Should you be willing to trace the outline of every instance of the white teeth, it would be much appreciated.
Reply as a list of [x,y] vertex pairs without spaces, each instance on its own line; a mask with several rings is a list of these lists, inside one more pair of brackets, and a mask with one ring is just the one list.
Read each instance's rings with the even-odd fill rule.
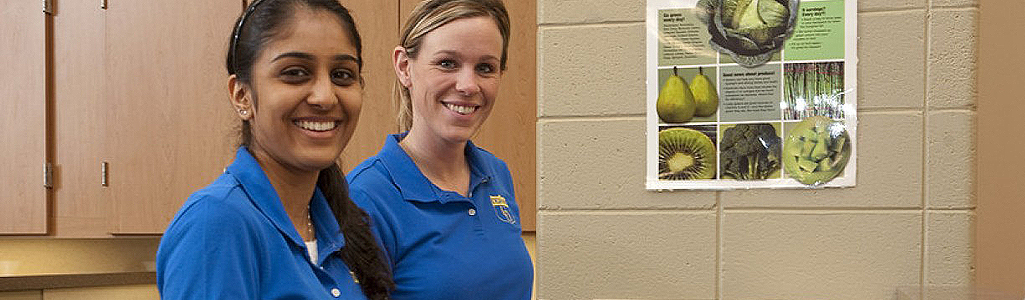
[[293,121],[293,123],[302,128],[307,130],[316,131],[326,131],[334,129],[337,125],[336,122],[325,122],[303,121]]
[[444,104],[447,108],[460,114],[466,115],[472,113],[476,110],[476,107],[470,106],[462,106],[451,104]]

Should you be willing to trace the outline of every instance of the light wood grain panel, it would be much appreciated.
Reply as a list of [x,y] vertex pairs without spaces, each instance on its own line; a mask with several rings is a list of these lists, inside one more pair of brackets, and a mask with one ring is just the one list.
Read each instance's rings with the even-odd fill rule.
[[3,163],[0,173],[0,234],[45,234],[47,230],[47,192],[43,185],[43,166],[46,161],[46,50],[46,17],[42,12],[41,2],[36,0],[8,0],[0,8],[0,52],[0,65],[4,69],[0,74],[0,117],[0,159]]
[[106,100],[104,53],[105,33],[104,12],[95,1],[63,1],[53,19],[54,32],[53,47],[53,65],[55,141],[54,154],[57,169],[53,195],[55,199],[53,212],[55,217],[53,235],[60,237],[106,237],[112,229],[111,219],[113,207],[108,191],[100,185],[101,177],[100,166],[106,129],[103,125],[106,117],[105,106],[99,104]]
[[234,132],[235,121],[228,100],[224,59],[233,23],[240,10],[239,0],[219,0],[198,2],[160,1],[109,1],[106,13],[106,117],[105,160],[110,162],[109,187],[115,208],[115,234],[160,234],[189,194],[210,183],[231,160],[236,136]]
[[1021,17],[1025,12],[1025,6],[1013,1],[981,0],[979,14],[978,83],[977,134],[977,205],[975,253],[976,285],[982,289],[1008,293],[1019,299],[1025,295],[1025,258],[1022,254],[1025,247],[1025,219],[1021,216],[1025,210],[1025,188],[1022,184],[1022,176],[1025,172],[1025,161],[1017,159],[1025,145],[1025,141],[1018,136],[1025,131],[1025,120],[1020,117],[1025,108],[1020,91],[1017,87],[1025,86],[1025,78],[1020,73],[1025,67],[1025,56],[1020,49],[1025,49],[1025,40],[1013,38],[1010,29],[1015,28],[1025,28],[1025,21]]
[[[510,16],[511,34],[508,52],[507,71],[503,76],[496,104],[488,119],[473,140],[479,146],[491,152],[507,163],[513,178],[517,201],[520,208],[521,225],[524,231],[534,231],[536,222],[536,111],[536,1],[504,1]],[[412,10],[419,1],[409,0],[401,0],[402,18],[403,23]]]
[[356,22],[362,38],[364,67],[362,74],[364,78],[364,95],[361,115],[355,133],[341,156],[342,169],[347,173],[364,160],[376,154],[384,144],[385,135],[397,132],[393,102],[393,90],[394,74],[391,64],[391,51],[397,45],[398,19],[398,0],[344,0],[339,1],[350,10]]

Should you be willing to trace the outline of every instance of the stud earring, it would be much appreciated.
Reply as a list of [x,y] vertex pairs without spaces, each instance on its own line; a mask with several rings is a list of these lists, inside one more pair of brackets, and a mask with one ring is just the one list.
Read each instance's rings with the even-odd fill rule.
[[248,114],[248,110],[243,109],[238,112],[243,116],[247,116]]

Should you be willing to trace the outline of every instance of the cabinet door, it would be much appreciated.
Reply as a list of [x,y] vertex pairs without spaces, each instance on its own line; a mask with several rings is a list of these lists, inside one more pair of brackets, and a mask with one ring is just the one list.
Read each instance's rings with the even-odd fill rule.
[[232,26],[241,9],[239,0],[193,1],[147,1],[107,0],[106,23],[106,98],[102,102],[106,110],[105,161],[109,162],[108,187],[114,207],[114,234],[160,234],[188,195],[213,181],[230,161],[234,152],[236,122],[229,104],[224,61]]
[[0,63],[3,69],[0,73],[0,150],[0,161],[3,165],[0,169],[0,234],[47,234],[47,191],[44,185],[43,167],[46,160],[47,109],[46,88],[46,48],[47,18],[43,12],[40,0],[6,0],[0,9]]
[[111,219],[113,206],[107,189],[102,186],[101,166],[105,133],[106,106],[101,104],[106,99],[104,52],[105,46],[104,11],[98,1],[62,1],[58,10],[53,16],[53,58],[54,141],[53,157],[57,172],[53,190],[53,200],[52,216],[55,220],[51,233],[55,236],[65,238],[83,238],[108,237],[113,225]]
[[395,80],[391,55],[393,49],[398,44],[399,18],[399,0],[341,0],[340,3],[349,9],[355,20],[362,39],[364,67],[362,74],[364,78],[364,95],[361,115],[355,132],[342,154],[341,161],[342,169],[347,173],[364,160],[377,153],[384,144],[385,135],[397,132],[397,125],[393,103],[393,84]]

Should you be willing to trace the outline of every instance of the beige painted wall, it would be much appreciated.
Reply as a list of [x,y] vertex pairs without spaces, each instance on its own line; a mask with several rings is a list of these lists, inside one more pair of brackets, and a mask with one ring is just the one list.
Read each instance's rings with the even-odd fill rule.
[[644,0],[538,0],[538,260],[538,299],[630,298],[635,299],[893,299],[898,287],[909,285],[967,285],[973,282],[972,226],[975,206],[974,169],[976,25],[978,3],[972,0],[859,0],[859,131],[858,186],[849,189],[649,192],[644,189],[645,102],[644,59]]

